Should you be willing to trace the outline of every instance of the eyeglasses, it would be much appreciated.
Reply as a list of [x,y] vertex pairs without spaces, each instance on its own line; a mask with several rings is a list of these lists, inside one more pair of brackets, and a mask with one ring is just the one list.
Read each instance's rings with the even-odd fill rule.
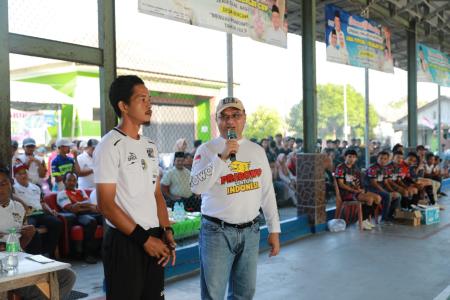
[[233,120],[233,121],[240,120],[242,118],[243,114],[241,113],[235,112],[237,113],[230,114],[232,115],[228,115],[222,114],[217,117],[222,121],[226,121]]

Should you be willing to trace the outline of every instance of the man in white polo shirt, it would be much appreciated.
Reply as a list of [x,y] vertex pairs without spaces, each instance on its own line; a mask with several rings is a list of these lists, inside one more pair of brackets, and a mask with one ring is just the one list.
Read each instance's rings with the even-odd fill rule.
[[246,139],[242,135],[246,120],[244,107],[240,99],[228,97],[219,101],[216,111],[216,118],[220,136],[199,147],[195,154],[191,175],[191,189],[196,194],[201,194],[202,200],[201,210],[203,217],[199,244],[200,252],[201,282],[201,299],[224,299],[227,282],[229,286],[228,295],[230,299],[252,299],[255,291],[256,277],[256,270],[260,238],[258,217],[260,208],[262,208],[269,231],[268,243],[271,248],[269,256],[274,256],[278,254],[280,249],[279,236],[280,226],[270,167],[264,149],[260,146]]
[[98,140],[94,139],[88,139],[87,146],[84,150],[84,152],[76,157],[81,173],[77,175],[79,175],[78,182],[78,187],[81,189],[95,189],[95,185],[93,171],[93,154],[98,143]]
[[110,102],[121,121],[119,125],[104,136],[94,152],[94,170],[98,207],[106,219],[107,226],[103,243],[103,257],[107,299],[164,299],[164,267],[172,257],[172,265],[175,261],[175,243],[169,221],[166,204],[160,188],[157,147],[151,140],[138,134],[142,124],[149,124],[152,112],[149,92],[140,78],[136,76],[120,76],[111,85],[109,94]]

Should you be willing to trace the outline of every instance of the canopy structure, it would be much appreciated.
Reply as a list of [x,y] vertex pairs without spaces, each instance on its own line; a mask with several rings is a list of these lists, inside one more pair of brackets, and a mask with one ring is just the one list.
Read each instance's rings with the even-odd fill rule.
[[[318,0],[316,3],[316,36],[318,41],[325,42],[325,21],[324,12],[326,4],[333,4],[351,13],[361,15],[368,11],[370,19],[374,20],[381,24],[388,26],[392,32],[392,51],[394,58],[394,65],[399,68],[407,70],[407,34],[411,20],[416,20],[417,41],[439,50],[450,55],[450,1],[446,0]],[[302,34],[302,0],[290,0],[288,3],[288,11],[289,33]]]

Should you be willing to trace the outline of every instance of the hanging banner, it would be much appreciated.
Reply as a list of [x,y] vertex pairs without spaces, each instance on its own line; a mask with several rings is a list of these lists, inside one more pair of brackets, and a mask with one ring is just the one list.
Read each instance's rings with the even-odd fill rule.
[[248,37],[258,41],[286,48],[287,46],[287,35],[288,27],[286,5],[286,0],[139,0],[139,12],[190,24],[235,34]]
[[352,15],[336,6],[330,4],[325,6],[326,29],[325,37],[327,48],[327,60],[333,62],[360,67],[365,67],[380,71],[392,73],[394,72],[392,55],[391,50],[391,32],[388,27],[382,26],[375,22],[357,15]]
[[21,141],[25,138],[29,137],[33,137],[38,145],[46,145],[50,141],[51,137],[48,131],[48,128],[57,124],[58,121],[54,111],[47,110],[29,111],[24,111],[13,109],[11,109],[11,136],[12,140]]
[[417,82],[430,82],[438,84],[442,86],[450,87],[450,56],[447,55],[439,51],[421,44],[416,44],[417,58]]

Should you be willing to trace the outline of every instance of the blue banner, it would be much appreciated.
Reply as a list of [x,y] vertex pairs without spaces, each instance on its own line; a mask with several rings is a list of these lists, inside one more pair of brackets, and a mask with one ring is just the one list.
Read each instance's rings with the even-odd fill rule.
[[325,6],[325,16],[326,20],[325,37],[327,48],[327,60],[333,62],[372,69],[385,72],[394,73],[391,47],[391,33],[390,29],[375,22],[357,15],[352,15],[336,6],[330,4]]
[[450,87],[450,56],[447,55],[437,50],[428,47],[422,44],[416,44],[417,52],[417,81],[424,82],[430,82],[438,84],[442,86]]

